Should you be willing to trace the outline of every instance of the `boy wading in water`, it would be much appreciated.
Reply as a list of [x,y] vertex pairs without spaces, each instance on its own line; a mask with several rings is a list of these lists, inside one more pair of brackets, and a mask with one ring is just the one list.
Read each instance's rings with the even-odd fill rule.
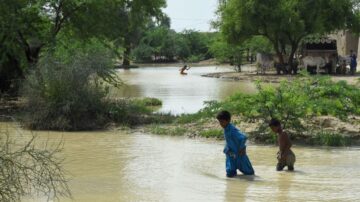
[[279,151],[277,155],[278,162],[277,167],[276,166],[277,171],[281,171],[287,166],[289,171],[293,171],[294,169],[294,164],[296,160],[295,154],[294,154],[290,148],[291,148],[292,144],[289,137],[287,133],[282,130],[281,123],[276,119],[272,119],[269,124],[269,126],[272,130],[273,132],[277,133],[278,137]]
[[248,157],[246,153],[246,145],[245,145],[247,138],[244,134],[237,129],[234,125],[230,123],[231,121],[231,114],[227,111],[222,111],[216,117],[219,123],[224,130],[225,139],[226,143],[224,150],[226,157],[226,172],[227,177],[236,177],[238,168],[244,175],[254,175],[254,170]]

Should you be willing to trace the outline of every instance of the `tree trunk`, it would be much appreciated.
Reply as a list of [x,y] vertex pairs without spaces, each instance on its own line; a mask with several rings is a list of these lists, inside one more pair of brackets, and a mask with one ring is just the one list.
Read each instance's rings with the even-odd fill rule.
[[275,64],[275,66],[278,76],[281,72],[282,69],[284,72],[284,68],[285,64],[283,55],[280,46],[279,48],[279,43],[281,43],[277,40],[275,40],[274,42],[273,40],[274,49],[278,58],[278,62],[279,63]]
[[278,62],[280,63],[276,64],[275,65],[278,76],[279,75],[281,74],[281,70],[283,70],[284,73],[284,70],[285,64],[283,54],[280,52],[282,51],[276,50],[276,53],[279,61]]
[[7,60],[7,62],[3,63],[1,68],[0,69],[0,92],[5,92],[14,95],[18,92],[20,82],[18,81],[24,78],[23,72],[20,66],[20,63],[17,58],[9,54],[6,54]]
[[288,59],[288,63],[290,68],[290,72],[289,73],[297,74],[298,66],[297,68],[298,64],[294,63],[294,56],[297,50],[298,46],[298,44],[296,43],[292,43],[291,53],[290,54]]
[[127,69],[130,68],[130,58],[131,50],[130,46],[126,46],[126,48],[124,52],[123,61],[123,65],[122,63],[123,68]]
[[246,59],[247,57],[246,61],[249,62],[250,62],[251,58],[250,60],[250,49],[247,49],[247,54]]

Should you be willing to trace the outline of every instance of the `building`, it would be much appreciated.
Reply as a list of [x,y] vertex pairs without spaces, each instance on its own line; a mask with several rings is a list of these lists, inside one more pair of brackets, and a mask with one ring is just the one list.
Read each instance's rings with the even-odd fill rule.
[[347,30],[343,30],[329,36],[331,38],[336,40],[337,44],[337,50],[339,55],[342,56],[346,56],[350,55],[350,51],[353,50],[356,54],[360,53],[360,49],[359,42],[360,44],[359,36],[356,35]]

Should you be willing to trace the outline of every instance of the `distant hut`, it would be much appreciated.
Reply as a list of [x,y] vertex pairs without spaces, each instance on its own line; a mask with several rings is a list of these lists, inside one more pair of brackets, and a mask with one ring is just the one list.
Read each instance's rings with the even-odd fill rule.
[[300,52],[303,57],[308,56],[316,57],[320,57],[324,58],[327,64],[326,65],[322,70],[327,73],[335,73],[336,71],[338,57],[337,42],[336,40],[329,37],[323,36],[311,36],[306,38],[305,38],[302,44],[302,47]]
[[335,55],[337,55],[337,41],[328,37],[308,37],[304,40],[303,45],[303,47],[302,52],[303,56],[310,56],[317,57],[319,56],[325,58],[329,58]]

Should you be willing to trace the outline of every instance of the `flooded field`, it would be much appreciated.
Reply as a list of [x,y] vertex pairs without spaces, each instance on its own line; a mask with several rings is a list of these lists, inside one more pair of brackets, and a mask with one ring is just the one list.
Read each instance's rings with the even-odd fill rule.
[[[277,147],[249,145],[248,153],[256,172],[256,177],[249,177],[239,176],[233,180],[225,178],[223,147],[223,142],[169,137],[163,137],[146,134],[128,134],[118,131],[106,131],[108,132],[74,133],[39,132],[39,141],[57,142],[61,137],[66,142],[63,154],[66,158],[65,167],[71,177],[69,185],[73,193],[74,201],[84,202],[93,201],[102,201],[107,202],[120,201],[238,201],[357,201],[360,197],[360,174],[359,169],[360,163],[359,148],[343,149],[334,149],[295,147],[294,151],[297,155],[296,172],[275,172],[276,156]],[[38,198],[29,201],[47,201]],[[71,201],[66,198],[60,201]]]
[[[62,139],[65,143],[63,155],[66,159],[64,166],[70,177],[69,187],[72,191],[74,201],[85,202],[94,201],[98,202],[129,201],[277,201],[356,201],[360,199],[360,148],[315,148],[295,146],[293,151],[297,154],[296,172],[275,172],[277,148],[272,146],[249,145],[248,153],[256,172],[256,176],[252,177],[239,176],[234,179],[226,179],[225,174],[224,163],[225,157],[222,152],[224,142],[158,136],[113,130],[107,131],[68,133],[43,131],[37,133],[39,143],[47,141],[55,143]],[[200,77],[204,73],[214,71],[225,71],[211,67],[192,68],[188,76],[181,76],[175,67],[167,68],[146,68],[123,71],[118,72],[127,84],[115,94],[130,97],[153,97],[160,98],[164,103],[160,111],[178,114],[195,112],[201,108],[205,100],[220,100],[237,91],[252,93],[255,89],[253,84]],[[31,132],[22,130],[13,124],[3,123],[14,135],[18,130],[22,135],[16,137],[20,140],[29,138]],[[46,201],[41,196],[26,201]],[[60,201],[73,201],[67,198]]]

